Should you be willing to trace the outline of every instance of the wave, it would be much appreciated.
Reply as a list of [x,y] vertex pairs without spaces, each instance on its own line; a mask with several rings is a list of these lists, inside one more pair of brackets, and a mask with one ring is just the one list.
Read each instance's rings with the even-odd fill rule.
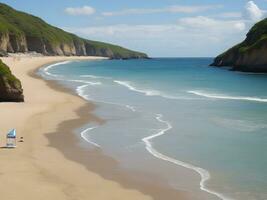
[[[146,149],[150,153],[155,157],[160,159],[183,167],[188,169],[193,170],[199,174],[201,178],[200,185],[200,189],[208,193],[216,196],[223,200],[232,200],[217,192],[211,190],[206,187],[206,182],[210,179],[210,175],[208,171],[199,167],[180,161],[165,155],[156,150],[153,146],[151,140],[152,140],[165,134],[173,128],[170,122],[162,120],[163,116],[157,113],[156,118],[160,123],[164,123],[166,125],[166,129],[161,129],[158,133],[144,138],[142,140],[145,144]],[[123,106],[132,111],[133,112],[137,111],[133,106],[114,103],[94,100],[95,99],[90,99],[89,95],[86,92],[85,88],[91,85],[100,85],[102,82],[90,82],[82,80],[63,80],[66,81],[70,81],[74,82],[85,83],[83,85],[76,87],[76,91],[78,95],[87,100],[92,100],[98,102],[110,104],[119,106]],[[159,96],[170,99],[193,99],[191,98],[187,98],[170,96],[162,94],[160,91],[154,90],[146,90],[138,89],[132,86],[130,82],[114,80],[115,83],[122,85],[133,91],[144,94],[147,96]],[[92,127],[85,130],[80,133],[81,136],[84,140],[98,148],[101,148],[101,146],[90,139],[88,132],[89,132],[99,127]],[[61,75],[56,75],[47,71],[55,66],[69,63],[69,61],[53,64],[45,68],[44,71],[46,74],[54,77],[58,77]],[[83,75],[82,77],[87,78],[85,77],[92,78],[103,78],[91,75]],[[189,91],[190,94],[194,91]]]
[[156,119],[160,122],[166,124],[166,128],[161,130],[157,133],[153,135],[144,138],[141,140],[145,143],[147,151],[153,155],[155,157],[160,159],[183,167],[188,169],[193,170],[199,174],[201,178],[200,185],[200,189],[210,194],[214,195],[223,200],[232,200],[232,199],[225,196],[224,195],[212,190],[207,188],[206,186],[206,182],[210,179],[210,173],[206,170],[188,163],[183,162],[167,156],[161,153],[154,148],[151,142],[151,140],[163,135],[168,131],[172,129],[172,125],[167,121],[165,121],[161,118],[164,117],[160,114],[157,114]]
[[129,82],[123,81],[114,80],[115,83],[122,85],[133,91],[137,92],[142,93],[148,96],[159,96],[160,94],[160,92],[155,90],[143,90],[137,89],[131,85],[130,84]]
[[252,121],[236,119],[230,118],[232,119],[224,118],[216,117],[218,118],[213,118],[212,121],[213,121],[217,124],[221,126],[222,126],[244,132],[252,132],[259,131],[263,129],[267,129],[267,124],[261,123],[257,123]]
[[109,77],[100,76],[90,75],[80,75],[81,78],[86,78],[99,79],[112,79]]
[[43,70],[45,73],[46,74],[50,76],[56,77],[60,77],[61,79],[56,78],[58,79],[56,80],[64,81],[75,82],[82,83],[90,85],[101,85],[102,83],[98,81],[99,82],[93,82],[81,80],[64,79],[61,78],[65,76],[59,75],[57,75],[49,72],[50,69],[56,66],[67,64],[72,62],[70,61],[63,61],[65,62],[61,62],[53,64],[52,64],[43,69]]
[[188,93],[204,97],[208,98],[219,99],[232,100],[236,100],[249,101],[262,102],[267,103],[267,99],[256,97],[252,97],[236,96],[232,96],[216,94],[207,93],[199,91],[187,91],[187,93]]
[[235,73],[239,74],[252,75],[266,75],[267,73],[265,72],[245,72],[239,71],[235,71]]
[[127,87],[129,90],[144,94],[147,96],[158,96],[169,99],[182,100],[195,100],[194,98],[184,97],[173,96],[164,94],[161,92],[157,90],[148,90],[138,89],[131,85],[132,84],[128,81],[124,81],[114,80],[114,82],[120,85]]
[[136,110],[133,106],[127,105],[125,106],[134,112],[136,112]]
[[88,132],[97,128],[99,127],[92,127],[90,128],[89,128],[81,132],[80,134],[83,139],[89,143],[99,148],[100,148],[102,147],[98,144],[94,142],[89,139]]
[[77,87],[76,91],[78,95],[85,99],[89,101],[89,100],[92,101],[99,103],[103,103],[113,105],[124,107],[132,111],[133,112],[137,112],[136,108],[134,106],[121,104],[109,102],[97,100],[90,98],[88,94],[86,94],[84,89],[87,87],[89,87],[89,85],[85,84],[87,85],[84,85]]
[[93,82],[81,80],[74,80],[68,79],[70,80],[66,79],[61,79],[64,81],[75,82],[80,83],[84,83],[88,85],[102,85],[102,82],[98,82],[100,81],[96,82]]
[[76,88],[76,90],[77,94],[86,100],[90,100],[89,97],[89,95],[85,93],[84,88],[88,87],[90,85],[84,84],[86,85],[82,85]]
[[99,85],[103,84],[102,83],[98,81],[99,82],[94,82],[82,80],[64,79],[62,75],[58,75],[50,73],[49,70],[53,67],[70,63],[72,61],[63,61],[65,62],[61,62],[53,64],[52,64],[43,69],[44,73],[49,76],[56,77],[57,82],[58,81],[62,81],[73,82],[82,83],[83,85],[77,87],[76,90],[77,94],[87,100],[89,100],[88,95],[84,93],[83,88],[90,86]]
[[47,71],[53,67],[66,64],[71,63],[71,61],[62,61],[64,62],[60,62],[52,64],[44,68],[43,70],[47,75],[55,77],[62,77],[62,75],[58,75],[50,73],[51,72]]

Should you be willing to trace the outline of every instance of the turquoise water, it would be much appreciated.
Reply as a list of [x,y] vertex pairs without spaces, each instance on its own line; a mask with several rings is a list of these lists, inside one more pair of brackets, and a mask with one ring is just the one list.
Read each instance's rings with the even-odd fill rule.
[[[212,62],[211,58],[174,58],[172,59],[133,60],[124,61],[120,60],[67,62],[49,66],[42,69],[42,74],[45,78],[58,80],[63,84],[74,89],[80,95],[86,99],[95,101],[99,106],[95,113],[101,117],[108,120],[106,124],[99,127],[94,124],[89,124],[81,130],[81,135],[90,148],[102,148],[104,152],[120,161],[122,168],[135,171],[140,171],[158,176],[172,187],[192,192],[200,199],[214,199],[267,200],[267,75],[235,72],[207,66]],[[192,182],[181,180],[181,169],[185,175],[192,173]]]

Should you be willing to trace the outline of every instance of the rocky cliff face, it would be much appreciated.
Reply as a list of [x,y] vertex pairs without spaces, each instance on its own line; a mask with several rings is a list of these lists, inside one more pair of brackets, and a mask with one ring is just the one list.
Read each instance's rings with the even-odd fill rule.
[[0,60],[0,102],[22,102],[24,101],[23,90],[20,81],[13,75],[12,74],[9,68]]
[[[8,33],[3,33],[5,34],[0,34],[0,52],[12,53],[21,52],[19,53],[34,52],[41,53],[41,54],[53,56],[53,55],[64,56],[72,56],[76,55],[79,56],[92,55],[96,54],[93,49],[93,45],[89,46],[82,41],[72,41],[68,43],[57,43],[53,44],[52,42],[45,41],[37,37],[34,37],[22,35],[18,37]],[[100,56],[104,56],[104,54],[100,53],[97,54]]]
[[11,34],[5,33],[1,33],[0,36],[0,51],[4,52],[8,52],[12,53],[17,52],[26,52],[28,51],[26,39],[24,35],[18,36],[13,35]]
[[[7,33],[3,34],[0,34],[0,51],[4,56],[8,53],[20,53],[35,52],[40,53],[44,55],[51,56],[99,56],[108,57],[114,59],[122,59],[133,58],[131,59],[147,58],[147,55],[145,54],[127,50],[121,47],[115,46],[114,45],[108,46],[101,46],[101,42],[99,46],[97,46],[98,42],[96,42],[85,40],[73,40],[67,43],[56,43],[54,44],[48,41],[44,41],[40,38],[22,35],[18,37]],[[121,51],[114,51],[114,47],[116,49],[121,49]]]
[[110,44],[87,40],[50,25],[41,19],[23,12],[18,11],[5,4],[0,3],[0,55],[4,56],[8,53],[14,53],[19,52],[23,53],[32,51],[46,55],[55,56],[53,55],[66,56],[105,56],[116,59],[141,58],[147,58],[147,55],[143,53],[137,52],[118,46]]
[[214,63],[210,64],[213,66],[219,66],[217,67],[226,66],[231,66],[233,70],[245,71],[250,72],[267,72],[267,19],[266,19],[254,25],[247,35],[246,39],[241,43],[235,46],[224,53],[215,58]]

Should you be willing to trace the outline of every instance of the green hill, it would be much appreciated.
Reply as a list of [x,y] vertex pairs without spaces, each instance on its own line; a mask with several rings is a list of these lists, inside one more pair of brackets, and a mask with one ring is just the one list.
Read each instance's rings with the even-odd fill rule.
[[24,101],[23,92],[22,88],[21,83],[11,72],[8,66],[6,65],[0,60],[0,102],[7,101],[21,102]]
[[1,55],[5,55],[6,53],[27,52],[32,51],[46,55],[61,55],[70,56],[74,55],[81,56],[103,56],[115,59],[142,58],[147,58],[146,54],[129,50],[122,47],[110,44],[87,40],[48,24],[41,19],[32,15],[18,11],[4,4],[0,3],[0,51]]
[[229,66],[233,67],[233,70],[236,70],[252,72],[267,72],[267,18],[254,25],[248,33],[246,39],[241,43],[233,47],[222,54],[215,58],[214,63],[210,65],[217,66]]

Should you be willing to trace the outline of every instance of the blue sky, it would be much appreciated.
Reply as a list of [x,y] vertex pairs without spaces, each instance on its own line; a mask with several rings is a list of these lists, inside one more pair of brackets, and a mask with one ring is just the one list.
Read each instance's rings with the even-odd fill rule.
[[98,40],[118,44],[133,49],[145,52],[154,57],[205,57],[214,56],[244,39],[246,33],[253,24],[267,16],[267,0],[256,0],[252,1],[242,0],[189,0],[185,1],[179,0],[136,0],[132,1],[118,0],[56,0],[29,0],[25,1],[17,0],[4,0],[3,2],[19,10],[25,11],[38,16],[42,18],[51,24],[89,39]]

